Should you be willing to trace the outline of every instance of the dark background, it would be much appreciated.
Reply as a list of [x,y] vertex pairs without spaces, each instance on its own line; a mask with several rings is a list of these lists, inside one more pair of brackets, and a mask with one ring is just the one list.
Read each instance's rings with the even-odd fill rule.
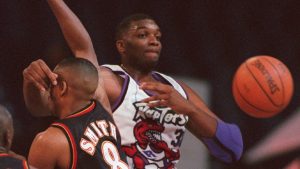
[[[86,27],[92,38],[96,52],[101,63],[118,64],[120,59],[115,49],[114,42],[114,31],[117,24],[122,18],[130,14],[139,12],[146,13],[154,17],[161,28],[163,48],[161,59],[157,69],[165,73],[192,77],[208,81],[212,86],[212,104],[211,109],[220,117],[226,121],[238,124],[242,131],[246,151],[263,138],[273,129],[293,114],[299,104],[299,84],[300,28],[299,20],[300,12],[300,0],[236,0],[232,1],[196,0],[172,0],[132,1],[68,0],[67,3],[78,16]],[[0,102],[9,108],[13,115],[15,122],[15,136],[13,150],[26,156],[32,140],[37,133],[45,129],[52,120],[51,118],[38,118],[32,117],[25,107],[22,92],[22,71],[32,61],[40,58],[45,60],[52,67],[65,56],[70,55],[70,51],[67,46],[60,31],[59,27],[45,0],[0,0],[0,7],[0,91]],[[293,76],[295,85],[294,95],[290,104],[283,112],[273,118],[265,119],[255,119],[244,114],[236,105],[232,97],[231,88],[232,79],[235,71],[241,63],[249,57],[262,54],[274,56],[284,62],[289,68]],[[222,164],[211,157],[212,168],[247,168],[241,162],[231,165]],[[254,168],[279,169],[285,159],[280,159],[267,166],[262,164]],[[299,135],[299,130],[294,132]]]

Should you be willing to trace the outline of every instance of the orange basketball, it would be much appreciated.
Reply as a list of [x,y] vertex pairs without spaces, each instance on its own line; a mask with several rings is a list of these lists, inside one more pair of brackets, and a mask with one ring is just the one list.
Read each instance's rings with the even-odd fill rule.
[[282,111],[289,103],[292,97],[293,93],[293,79],[289,70],[286,65],[279,60],[273,57],[269,56],[259,55],[261,56],[255,56],[248,59],[243,63],[240,66],[236,72],[234,77],[232,86],[233,90],[233,95],[236,102],[242,111],[253,117],[262,118],[267,118],[275,115]]

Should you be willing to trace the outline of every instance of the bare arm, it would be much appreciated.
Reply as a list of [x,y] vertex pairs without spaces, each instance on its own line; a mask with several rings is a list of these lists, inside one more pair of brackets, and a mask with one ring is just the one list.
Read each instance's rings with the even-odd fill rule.
[[181,84],[188,95],[191,106],[194,107],[188,114],[189,116],[189,120],[187,126],[187,127],[193,134],[199,138],[206,137],[210,137],[214,136],[216,131],[217,125],[217,116],[207,107],[202,98],[195,93],[192,89],[183,83],[181,83]]
[[85,28],[79,19],[70,9],[65,3],[63,0],[49,0],[47,1],[55,16],[59,24],[65,38],[69,46],[76,57],[81,57],[90,60],[95,66],[99,66],[97,59],[90,36],[89,35]]
[[24,69],[23,74],[23,93],[26,106],[33,116],[46,116],[50,115],[50,109],[48,105],[48,101],[49,93],[47,90],[50,83],[51,83],[56,86],[56,79],[57,75],[53,73],[43,60],[37,60],[33,62],[28,66],[28,67]]
[[[187,127],[193,134],[204,142],[209,150],[210,150],[211,154],[223,161],[229,163],[239,160],[242,154],[243,150],[243,142],[241,134],[239,127],[233,124],[226,123],[219,119],[216,115],[212,113],[204,103],[201,98],[193,90],[183,83],[181,84],[189,96],[189,100],[186,100],[171,86],[159,83],[146,83],[141,86],[141,88],[155,91],[159,94],[154,95],[142,101],[148,102],[150,106],[167,106],[172,108],[175,112],[179,112],[183,114],[188,115],[189,119]],[[157,101],[153,103],[149,103],[154,100]]]
[[70,150],[67,139],[61,130],[57,128],[51,127],[44,132],[38,134],[35,138],[30,148],[30,150],[28,158],[28,163],[33,166],[37,168],[46,169],[54,169],[55,167],[65,169],[69,168],[70,156]]
[[79,57],[84,58],[89,60],[98,68],[99,76],[99,83],[94,99],[96,99],[103,105],[105,109],[111,112],[110,107],[109,101],[106,93],[103,87],[104,85],[103,80],[99,66],[96,54],[93,47],[92,41],[87,31],[79,19],[70,9],[63,0],[48,0],[48,4],[49,4],[53,12],[56,17],[65,38],[75,57]]

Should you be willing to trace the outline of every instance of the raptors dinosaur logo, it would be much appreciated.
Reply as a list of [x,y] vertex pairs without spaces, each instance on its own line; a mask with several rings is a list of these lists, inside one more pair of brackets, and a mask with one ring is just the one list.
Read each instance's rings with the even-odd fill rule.
[[153,168],[159,168],[170,169],[174,168],[173,160],[178,160],[180,155],[179,151],[175,151],[169,148],[166,142],[161,139],[161,134],[164,130],[164,127],[156,121],[151,119],[143,119],[137,123],[134,128],[134,135],[137,141],[129,146],[123,146],[122,148],[127,155],[132,159],[134,164],[134,168],[138,169]]

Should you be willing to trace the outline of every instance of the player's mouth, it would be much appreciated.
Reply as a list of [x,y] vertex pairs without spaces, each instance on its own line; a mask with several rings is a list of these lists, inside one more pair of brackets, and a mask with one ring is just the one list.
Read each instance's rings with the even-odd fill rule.
[[147,50],[146,49],[145,54],[152,57],[159,57],[160,53],[160,51],[158,50]]

